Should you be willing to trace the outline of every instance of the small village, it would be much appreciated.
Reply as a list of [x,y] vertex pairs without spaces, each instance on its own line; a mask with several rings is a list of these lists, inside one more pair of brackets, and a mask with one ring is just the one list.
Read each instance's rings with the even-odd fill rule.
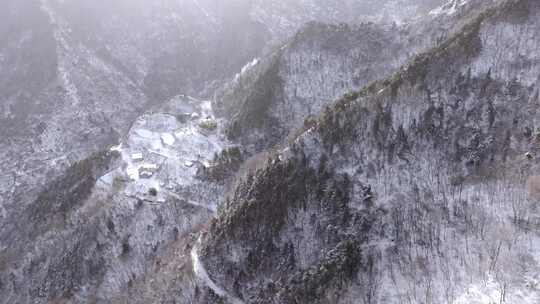
[[215,119],[209,102],[202,102],[202,106],[196,107],[189,104],[190,99],[185,97],[172,98],[169,104],[169,111],[160,113],[154,112],[141,116],[133,125],[125,140],[119,145],[110,149],[120,153],[122,165],[100,179],[100,184],[107,189],[116,185],[122,187],[122,195],[153,203],[163,203],[182,188],[189,188],[192,184],[197,183],[196,176],[202,170],[211,166],[214,155],[220,153],[227,145],[219,131],[219,122]]

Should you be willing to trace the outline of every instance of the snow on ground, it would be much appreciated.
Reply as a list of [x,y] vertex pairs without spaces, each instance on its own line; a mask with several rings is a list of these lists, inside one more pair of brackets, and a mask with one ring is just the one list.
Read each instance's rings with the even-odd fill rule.
[[256,58],[251,61],[247,63],[244,67],[242,67],[241,71],[235,75],[233,82],[236,83],[249,71],[255,67],[259,62],[259,58]]
[[454,301],[454,304],[485,304],[500,303],[501,295],[501,290],[499,284],[494,281],[490,276],[486,282],[482,283],[475,284],[470,286],[468,290]]
[[245,304],[241,300],[231,295],[226,291],[215,283],[209,276],[209,275],[201,261],[198,254],[198,248],[201,242],[200,238],[199,238],[196,245],[192,247],[191,255],[193,270],[198,279],[205,285],[209,288],[216,294],[221,297],[227,299],[228,303],[235,304]]
[[513,304],[535,304],[540,303],[540,297],[538,289],[539,279],[538,277],[528,277],[525,285],[519,288],[515,288],[514,286],[505,286],[499,283],[489,274],[486,281],[471,284],[468,289],[455,300],[452,304],[492,304],[496,303]]
[[450,0],[448,3],[435,9],[428,13],[433,16],[443,15],[441,14],[451,15],[455,14],[458,10],[458,8],[467,4],[467,0]]
[[170,146],[174,145],[175,141],[175,139],[173,135],[168,133],[165,133],[161,135],[161,139],[163,143]]
[[[202,182],[195,177],[202,166],[209,166],[215,155],[221,152],[228,144],[220,129],[222,124],[218,122],[218,130],[211,132],[202,129],[199,125],[202,121],[211,120],[216,121],[210,101],[195,101],[190,98],[190,102],[196,102],[198,107],[187,107],[180,105],[175,105],[180,113],[147,113],[136,120],[124,141],[120,145],[110,149],[121,154],[123,165],[119,168],[100,179],[100,184],[106,187],[114,186],[114,180],[121,180],[124,184],[123,192],[125,196],[151,199],[162,203],[169,197],[183,198],[191,204],[205,207],[215,210],[215,202],[200,202],[192,201],[190,197],[183,197],[174,192],[183,193],[193,191]],[[149,197],[150,189],[155,189],[158,194],[154,197]],[[188,119],[181,120],[177,116],[188,117]],[[185,99],[172,101],[182,103]]]
[[[486,279],[475,282],[466,289],[452,304],[490,304],[494,303],[513,304],[536,304],[540,303],[540,244],[537,234],[533,233],[515,241],[515,250],[521,253],[518,257],[514,258],[511,265],[506,271],[506,276],[504,280],[497,279],[497,273],[493,274],[489,273],[485,275]],[[516,265],[524,265],[519,267]]]

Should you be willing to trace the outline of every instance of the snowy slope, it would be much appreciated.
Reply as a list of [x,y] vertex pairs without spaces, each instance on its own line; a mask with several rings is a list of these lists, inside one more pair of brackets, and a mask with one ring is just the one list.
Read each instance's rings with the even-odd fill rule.
[[[240,298],[260,303],[536,303],[538,299],[538,215],[536,183],[539,166],[538,116],[538,81],[528,73],[539,68],[535,50],[538,40],[529,34],[538,31],[540,7],[536,1],[510,0],[467,20],[468,25],[434,48],[415,57],[394,74],[338,100],[284,147],[276,150],[257,174],[240,182],[203,240],[202,259],[210,276],[227,291]],[[506,57],[510,44],[516,48]]]
[[[0,303],[113,303],[427,303],[490,303],[538,303],[537,202],[527,187],[538,173],[538,51],[538,8],[534,1],[512,0],[494,14],[480,14],[486,7],[507,1],[455,1],[427,15],[438,1],[236,1],[217,3],[211,0],[154,1],[9,1],[0,16],[16,25],[13,30],[0,20],[0,55],[0,89],[0,100],[4,111],[0,119],[0,213],[0,294]],[[366,16],[387,24],[328,25],[310,21],[358,23]],[[212,103],[177,94],[208,96],[230,80]],[[417,15],[418,10],[427,14],[415,22],[396,25],[386,23]],[[263,169],[230,189],[235,176]],[[242,164],[243,150],[252,153],[270,149]],[[16,23],[30,11],[36,23]],[[244,129],[235,137],[234,122]]]

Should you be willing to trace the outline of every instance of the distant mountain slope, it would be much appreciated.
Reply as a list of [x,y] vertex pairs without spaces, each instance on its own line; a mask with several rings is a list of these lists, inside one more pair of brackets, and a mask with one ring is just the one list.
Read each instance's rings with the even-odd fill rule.
[[461,30],[464,24],[477,16],[489,3],[477,1],[450,4],[434,11],[426,17],[404,25],[383,25],[376,23],[366,23],[354,26],[344,25],[330,25],[319,23],[309,23],[289,41],[269,56],[258,59],[246,65],[234,80],[216,94],[215,106],[223,116],[229,120],[228,134],[231,139],[238,140],[249,152],[259,152],[282,142],[304,124],[305,120],[320,114],[323,108],[334,100],[353,90],[357,90],[371,82],[385,77],[396,70],[417,53],[442,43],[446,38]]
[[407,59],[414,51],[407,48],[400,33],[400,28],[387,28],[373,24],[367,24],[356,27],[329,25],[313,23],[303,29],[288,43],[269,57],[261,60],[255,66],[248,68],[218,97],[216,104],[230,121],[229,136],[233,139],[238,139],[248,148],[259,151],[278,143],[286,137],[289,131],[297,129],[308,116],[320,113],[324,105],[351,90],[365,85],[369,82],[389,74]]
[[[64,168],[115,141],[127,131],[127,126],[150,105],[165,101],[178,94],[208,97],[247,62],[262,54],[274,44],[285,40],[306,22],[323,18],[328,22],[357,21],[343,16],[350,13],[350,7],[307,1],[289,2],[276,11],[273,1],[230,1],[223,3],[199,0],[134,1],[120,0],[110,1],[8,0],[4,5],[0,27],[0,100],[3,110],[0,120],[0,153],[8,161],[0,166],[2,198],[7,201],[26,193],[43,175],[48,160],[67,159],[64,165],[58,164],[51,167]],[[287,7],[296,8],[297,14],[276,16],[287,11]],[[272,20],[279,17],[282,22],[276,23],[260,17],[263,13]],[[19,183],[14,191],[3,189]],[[285,24],[286,32],[277,28]],[[29,198],[18,198],[25,202]]]

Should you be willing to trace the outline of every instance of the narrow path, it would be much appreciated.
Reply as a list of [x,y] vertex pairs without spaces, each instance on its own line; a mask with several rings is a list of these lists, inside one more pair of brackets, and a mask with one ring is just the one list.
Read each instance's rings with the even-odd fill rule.
[[202,239],[199,238],[196,243],[193,247],[191,251],[191,255],[193,270],[196,276],[200,281],[214,292],[214,293],[223,298],[229,303],[234,304],[245,304],[243,301],[231,295],[226,291],[211,280],[204,266],[200,260],[198,253],[198,248]]
[[196,207],[200,207],[205,209],[214,214],[217,212],[217,208],[214,207],[214,208],[211,207],[192,200],[186,200],[177,194],[166,189],[162,189],[161,191],[164,191],[167,195],[175,198],[180,201],[186,202],[188,204]]

